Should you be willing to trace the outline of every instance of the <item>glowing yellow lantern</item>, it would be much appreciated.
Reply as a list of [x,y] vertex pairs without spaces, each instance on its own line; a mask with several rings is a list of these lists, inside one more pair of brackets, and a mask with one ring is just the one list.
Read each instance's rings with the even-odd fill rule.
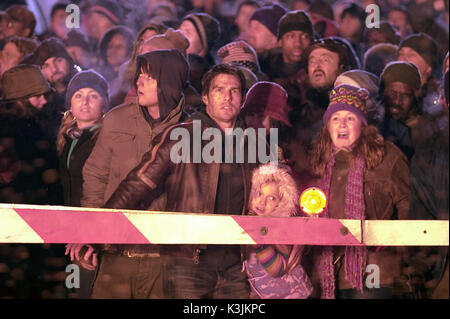
[[304,213],[312,215],[317,215],[323,212],[324,208],[326,207],[327,201],[326,197],[324,193],[321,189],[315,187],[311,187],[302,192],[300,199],[300,206]]

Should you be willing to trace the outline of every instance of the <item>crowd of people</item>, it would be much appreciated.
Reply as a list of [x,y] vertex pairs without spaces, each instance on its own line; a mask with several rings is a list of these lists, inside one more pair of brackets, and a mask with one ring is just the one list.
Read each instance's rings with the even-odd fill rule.
[[[36,15],[25,4],[11,4],[0,12],[0,203],[13,203],[135,209],[178,212],[288,217],[306,216],[299,206],[300,193],[312,186],[321,188],[329,201],[320,217],[342,219],[393,219],[448,220],[449,72],[449,0],[302,0],[268,1],[183,0],[143,1],[83,0],[59,1],[52,6],[48,31],[36,35]],[[332,298],[347,299],[378,298],[448,298],[448,247],[366,247],[267,245],[92,245],[72,243],[65,245],[0,244],[0,298]],[[278,130],[277,149],[268,149],[278,160],[277,167],[253,160],[252,147],[244,147],[243,162],[225,149],[226,129],[265,128],[268,135],[256,138],[257,147],[268,148],[271,129]],[[214,161],[199,160],[193,151],[183,155],[183,161],[172,160],[178,142],[171,137],[182,128],[194,139],[198,127],[203,132],[202,149],[213,153]],[[65,288],[65,265],[70,261],[81,265],[81,287]],[[366,286],[366,265],[377,264],[380,272],[379,288]],[[69,27],[67,6],[73,2],[80,8],[81,27]],[[377,27],[368,27],[367,5],[376,4],[381,18]],[[218,150],[204,135],[220,139]],[[233,148],[250,140],[235,138]]]

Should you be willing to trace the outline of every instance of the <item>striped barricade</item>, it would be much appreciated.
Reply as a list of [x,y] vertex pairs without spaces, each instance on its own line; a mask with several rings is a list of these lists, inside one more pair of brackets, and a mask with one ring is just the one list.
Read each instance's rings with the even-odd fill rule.
[[411,220],[359,220],[293,217],[281,218],[250,216],[180,213],[70,207],[8,204],[0,204],[0,243],[65,243],[156,244],[292,244],[319,245],[356,245],[379,246],[449,246],[449,221]]

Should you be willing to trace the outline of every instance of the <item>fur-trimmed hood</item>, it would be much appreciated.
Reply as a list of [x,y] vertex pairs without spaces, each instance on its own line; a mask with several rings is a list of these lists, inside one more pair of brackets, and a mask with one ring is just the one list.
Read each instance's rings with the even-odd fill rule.
[[278,165],[272,165],[269,163],[260,166],[253,171],[252,180],[252,186],[249,203],[249,208],[261,186],[267,183],[274,183],[278,185],[281,197],[281,201],[271,216],[278,217],[286,217],[298,215],[299,209],[299,190],[292,176],[291,169],[286,165],[278,163]]

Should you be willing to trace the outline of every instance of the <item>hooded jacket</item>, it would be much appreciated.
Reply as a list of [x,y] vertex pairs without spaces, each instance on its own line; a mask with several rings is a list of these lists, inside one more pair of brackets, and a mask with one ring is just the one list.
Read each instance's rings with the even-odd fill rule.
[[83,193],[80,204],[85,207],[99,207],[103,205],[120,183],[134,167],[138,165],[142,155],[153,147],[155,138],[168,127],[179,122],[184,107],[183,84],[187,82],[188,68],[186,60],[177,50],[157,50],[140,56],[141,62],[148,61],[152,68],[152,75],[158,80],[158,97],[160,112],[160,120],[149,123],[146,119],[145,108],[133,103],[116,107],[106,114],[97,142],[83,169]]

